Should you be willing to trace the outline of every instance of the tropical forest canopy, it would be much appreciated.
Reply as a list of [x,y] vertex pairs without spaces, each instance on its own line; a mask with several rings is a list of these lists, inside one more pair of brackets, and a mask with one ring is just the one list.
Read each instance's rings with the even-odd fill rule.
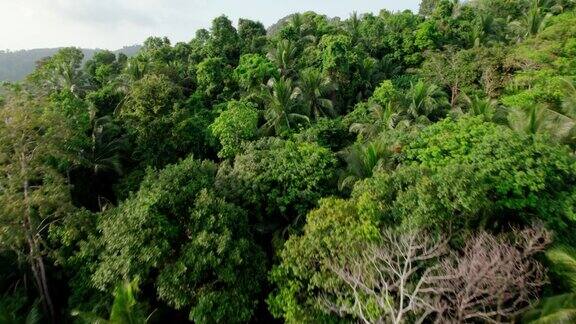
[[268,33],[261,23],[241,18],[236,25],[223,15],[185,43],[172,44],[167,38],[150,37],[134,57],[102,50],[86,60],[80,48],[65,48],[38,62],[35,70],[22,82],[3,84],[0,108],[0,323],[232,323],[236,322],[339,323],[475,323],[482,322],[573,323],[576,318],[576,11],[574,0],[423,0],[418,13],[382,11],[378,14],[352,14],[348,19],[333,19],[311,12],[291,15]]

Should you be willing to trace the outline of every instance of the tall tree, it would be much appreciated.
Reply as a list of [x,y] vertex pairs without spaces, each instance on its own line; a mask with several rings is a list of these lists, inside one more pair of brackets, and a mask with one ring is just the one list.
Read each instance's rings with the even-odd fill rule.
[[28,94],[22,93],[10,98],[0,111],[0,185],[0,244],[0,248],[14,251],[28,264],[45,311],[49,318],[54,322],[57,315],[50,288],[46,260],[49,250],[46,244],[47,230],[51,224],[66,216],[71,207],[68,187],[64,178],[49,159],[65,157],[62,150],[70,133],[62,122],[62,116],[52,115],[42,109],[43,103],[31,101],[25,98]]
[[211,57],[220,57],[228,64],[236,65],[240,55],[240,39],[237,31],[233,26],[231,21],[224,15],[213,19],[210,31],[210,37],[206,45],[208,52]]
[[241,18],[238,22],[238,35],[240,40],[241,52],[243,54],[253,53],[256,54],[264,54],[264,48],[267,43],[266,34],[266,29],[262,23],[246,19]]
[[436,7],[440,1],[441,0],[422,0],[420,3],[418,12],[420,15],[427,16],[431,16],[434,11],[435,11]]
[[214,164],[208,161],[199,161],[190,156],[176,164],[170,165],[159,172],[149,171],[137,193],[125,201],[100,222],[101,237],[94,238],[103,243],[103,250],[99,256],[100,260],[91,279],[96,287],[104,291],[112,287],[123,278],[139,277],[144,285],[153,285],[157,297],[175,309],[189,311],[189,319],[202,323],[220,322],[226,320],[247,321],[252,317],[264,271],[263,254],[253,241],[249,230],[247,213],[242,209],[215,196],[212,189],[216,169]]
[[81,66],[84,55],[81,50],[77,48],[70,47],[62,49],[53,56],[40,61],[35,71],[28,78],[32,83],[41,89],[48,92],[55,91],[66,90],[78,95],[82,95],[87,85],[85,76],[81,70]]

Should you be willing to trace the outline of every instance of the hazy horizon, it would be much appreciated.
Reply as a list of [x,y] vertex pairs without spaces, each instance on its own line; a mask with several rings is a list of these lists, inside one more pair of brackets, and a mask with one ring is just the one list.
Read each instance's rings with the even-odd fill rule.
[[212,19],[223,14],[229,17],[235,24],[239,18],[246,18],[262,22],[267,27],[289,14],[297,12],[313,11],[333,17],[347,18],[354,10],[360,13],[372,12],[377,14],[382,8],[392,11],[407,10],[416,10],[420,0],[394,1],[389,0],[377,1],[362,0],[358,1],[335,2],[328,0],[263,1],[259,0],[242,1],[224,0],[219,1],[197,0],[97,0],[29,0],[21,2],[11,1],[0,3],[0,49],[14,51],[41,48],[50,48],[72,46],[85,48],[117,50],[125,46],[140,44],[149,36],[167,36],[173,43],[190,40],[199,28],[209,28]]

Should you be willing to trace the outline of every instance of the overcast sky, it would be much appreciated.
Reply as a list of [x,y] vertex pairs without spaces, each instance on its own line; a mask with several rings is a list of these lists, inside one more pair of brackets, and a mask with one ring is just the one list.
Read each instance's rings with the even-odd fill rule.
[[75,46],[90,48],[118,49],[123,46],[141,43],[149,36],[168,36],[173,42],[190,40],[198,28],[209,28],[212,18],[225,13],[235,24],[240,17],[262,21],[266,26],[291,13],[312,10],[326,15],[346,18],[352,11],[377,13],[382,7],[392,11],[408,9],[416,10],[420,0],[292,0],[61,0],[0,0],[0,48],[13,50],[48,47]]

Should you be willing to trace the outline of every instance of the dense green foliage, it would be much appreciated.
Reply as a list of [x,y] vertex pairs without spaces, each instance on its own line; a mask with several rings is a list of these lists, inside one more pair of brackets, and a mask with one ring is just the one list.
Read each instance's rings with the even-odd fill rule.
[[470,1],[424,0],[418,13],[406,12],[353,15],[343,21],[308,12],[288,17],[266,32],[261,23],[241,18],[236,27],[223,15],[188,42],[173,44],[166,38],[150,37],[134,57],[102,51],[86,59],[80,49],[66,48],[41,61],[25,81],[3,86],[0,104],[0,322],[109,323],[230,322],[346,323],[359,322],[487,322],[570,323],[576,318],[576,238],[576,8],[571,0],[480,0]]

